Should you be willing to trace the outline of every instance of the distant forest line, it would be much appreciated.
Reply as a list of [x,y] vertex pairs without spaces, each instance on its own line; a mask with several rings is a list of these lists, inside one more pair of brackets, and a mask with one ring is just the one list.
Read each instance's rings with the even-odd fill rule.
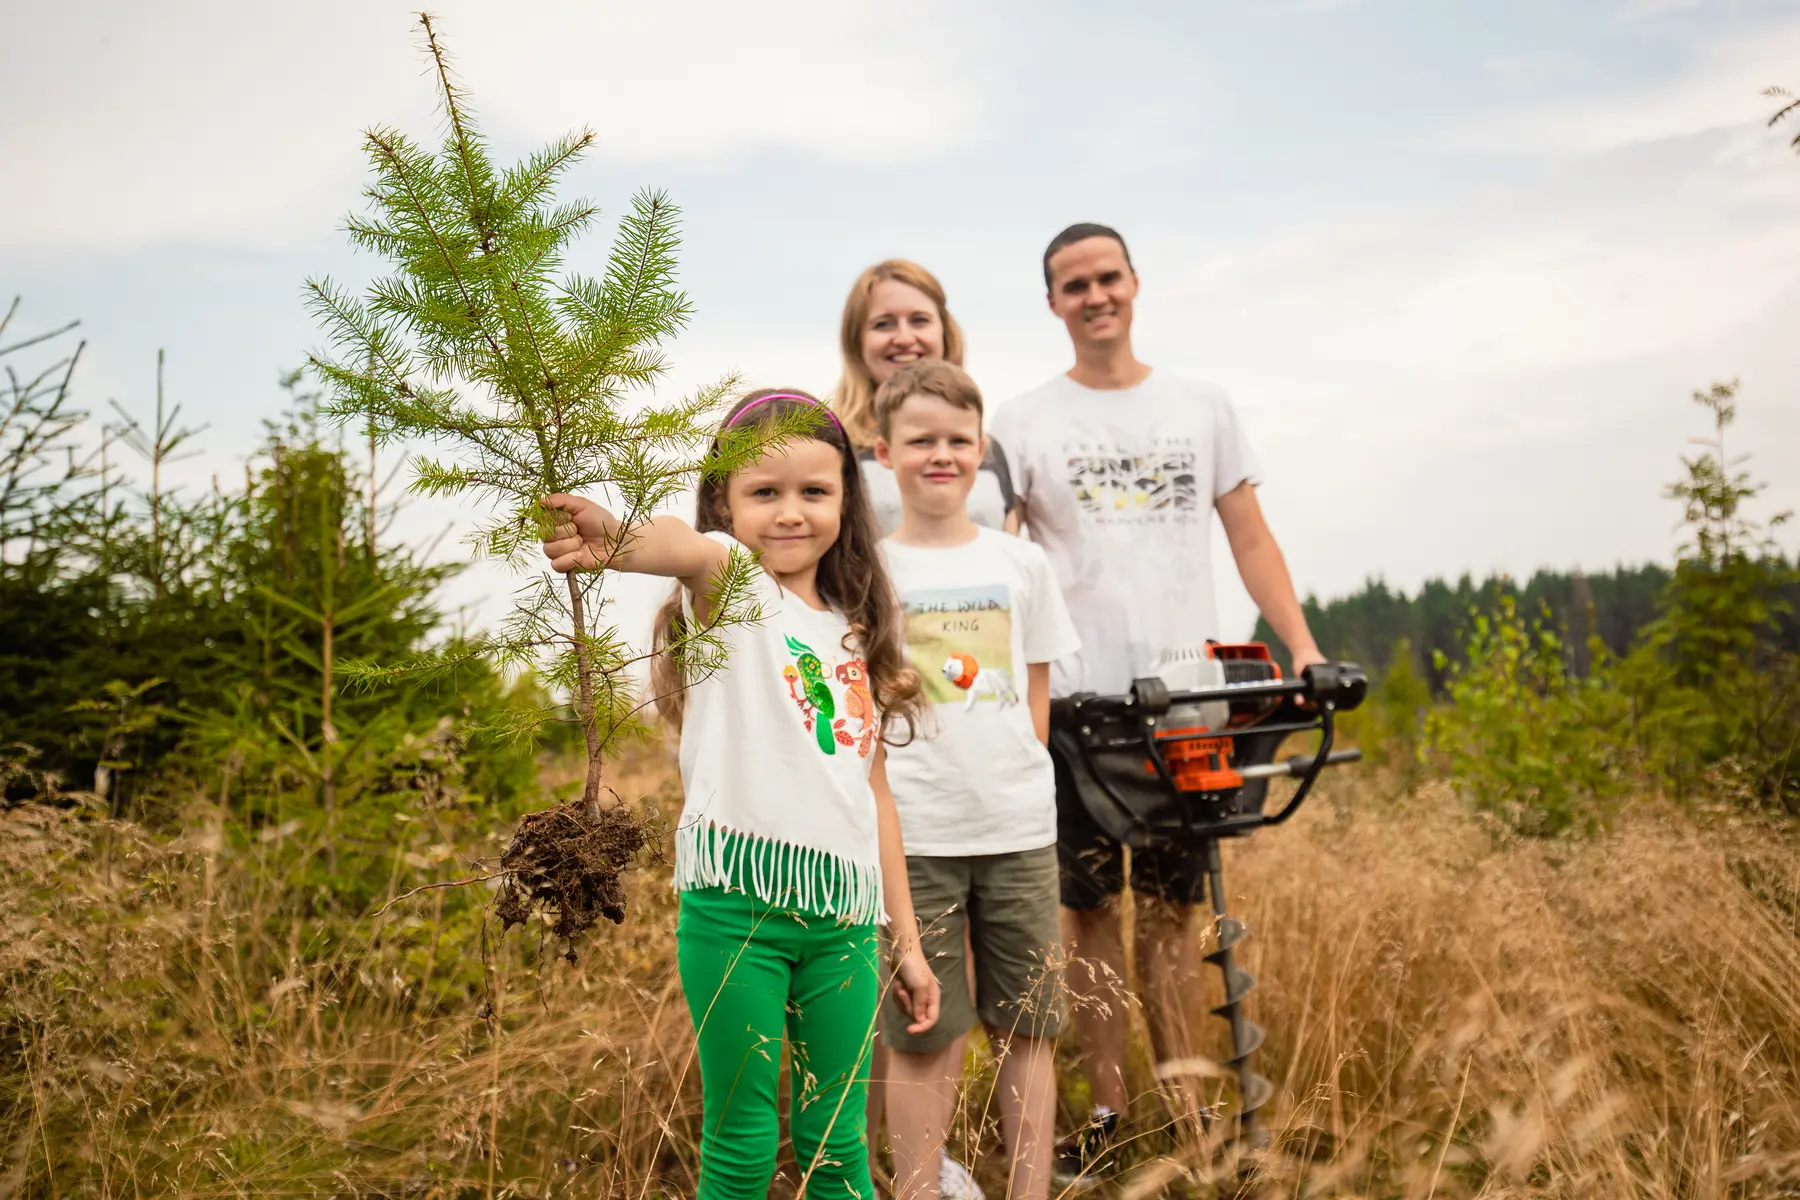
[[[1437,693],[1444,688],[1449,670],[1435,666],[1438,651],[1452,664],[1462,659],[1473,611],[1492,612],[1504,592],[1513,594],[1527,619],[1547,615],[1545,623],[1563,638],[1568,665],[1578,675],[1586,676],[1591,660],[1588,639],[1596,634],[1614,655],[1627,654],[1637,633],[1656,616],[1672,571],[1653,563],[1619,567],[1604,573],[1537,571],[1522,585],[1504,573],[1476,581],[1466,573],[1453,584],[1438,577],[1427,581],[1411,597],[1376,576],[1352,595],[1322,602],[1310,595],[1302,605],[1310,627],[1323,652],[1330,658],[1351,660],[1386,671],[1400,642],[1409,645],[1414,667]],[[1800,620],[1790,615],[1779,619],[1781,645],[1800,653]],[[1259,617],[1253,639],[1270,644],[1285,662],[1287,650],[1268,623]],[[1800,583],[1790,583],[1779,589],[1793,611],[1800,612]]]

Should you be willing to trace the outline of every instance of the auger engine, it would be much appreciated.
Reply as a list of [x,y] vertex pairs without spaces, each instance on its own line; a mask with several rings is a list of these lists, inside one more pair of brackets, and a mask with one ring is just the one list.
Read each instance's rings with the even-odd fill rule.
[[[1368,689],[1365,671],[1351,662],[1305,667],[1299,679],[1286,680],[1264,644],[1209,644],[1162,655],[1154,675],[1136,680],[1127,696],[1075,695],[1060,707],[1051,734],[1072,773],[1082,801],[1101,828],[1118,841],[1139,850],[1176,841],[1201,847],[1218,940],[1206,959],[1220,967],[1224,984],[1223,1003],[1211,1011],[1228,1021],[1240,1096],[1239,1137],[1258,1147],[1266,1140],[1256,1114],[1274,1094],[1273,1084],[1253,1069],[1252,1059],[1266,1032],[1245,1015],[1243,1002],[1256,985],[1254,977],[1234,962],[1234,950],[1248,934],[1244,924],[1226,911],[1220,843],[1290,819],[1327,766],[1360,760],[1359,750],[1332,752],[1335,713],[1359,706]],[[1268,781],[1277,777],[1297,777],[1299,785],[1279,811],[1264,812]],[[1274,761],[1287,737],[1316,732],[1314,752]]]

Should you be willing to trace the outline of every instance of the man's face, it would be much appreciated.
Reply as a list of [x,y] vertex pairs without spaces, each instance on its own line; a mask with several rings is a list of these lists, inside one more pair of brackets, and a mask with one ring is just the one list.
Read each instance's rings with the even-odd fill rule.
[[1067,245],[1050,258],[1051,284],[1048,300],[1051,310],[1064,322],[1072,342],[1079,346],[1106,346],[1129,336],[1133,302],[1138,290],[1138,279],[1126,259],[1123,247],[1113,238],[1096,236]]

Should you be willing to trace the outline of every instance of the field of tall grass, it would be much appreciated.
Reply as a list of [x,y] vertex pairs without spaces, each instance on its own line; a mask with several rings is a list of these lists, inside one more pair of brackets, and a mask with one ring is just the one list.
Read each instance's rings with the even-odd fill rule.
[[[0,814],[0,1196],[675,1196],[692,1194],[700,1097],[688,1019],[674,970],[675,906],[664,865],[650,863],[632,878],[627,924],[603,929],[571,966],[547,940],[483,923],[479,886],[422,891],[381,912],[346,918],[306,892],[308,847],[290,825],[238,826],[215,792],[197,791],[173,841],[83,807],[19,806]],[[1159,1131],[1155,1096],[1136,1106],[1120,1194],[1350,1196],[1774,1197],[1800,1195],[1800,840],[1793,829],[1735,813],[1685,811],[1648,799],[1626,805],[1611,831],[1590,840],[1519,839],[1474,814],[1443,785],[1363,769],[1339,774],[1294,822],[1227,851],[1230,903],[1252,928],[1245,963],[1261,980],[1250,1010],[1270,1031],[1259,1065],[1277,1084],[1271,1151],[1238,1161],[1225,1146],[1175,1142]],[[396,822],[389,893],[465,874],[470,860],[497,853],[507,830],[435,823],[430,811]],[[992,1064],[973,1052],[958,1147],[998,1199],[998,1138],[986,1115]],[[610,773],[614,789],[673,810],[673,779],[662,754],[645,750]],[[1084,1098],[1070,1049],[1064,1046],[1065,1128]],[[1223,1056],[1223,1023],[1206,1017],[1206,1053]],[[1139,1035],[1135,1085],[1155,1087]]]

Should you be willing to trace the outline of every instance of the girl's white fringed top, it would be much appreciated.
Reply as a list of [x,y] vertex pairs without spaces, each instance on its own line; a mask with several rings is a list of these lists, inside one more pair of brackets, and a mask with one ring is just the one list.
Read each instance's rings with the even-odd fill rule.
[[[675,889],[686,890],[716,886],[743,891],[764,901],[858,924],[884,922],[876,807],[868,776],[880,742],[880,725],[860,648],[849,644],[849,625],[841,612],[816,610],[780,588],[766,572],[756,569],[751,592],[761,620],[719,630],[728,651],[722,668],[689,685],[679,747],[684,803],[676,838]],[[707,533],[738,555],[748,552],[726,533]]]

